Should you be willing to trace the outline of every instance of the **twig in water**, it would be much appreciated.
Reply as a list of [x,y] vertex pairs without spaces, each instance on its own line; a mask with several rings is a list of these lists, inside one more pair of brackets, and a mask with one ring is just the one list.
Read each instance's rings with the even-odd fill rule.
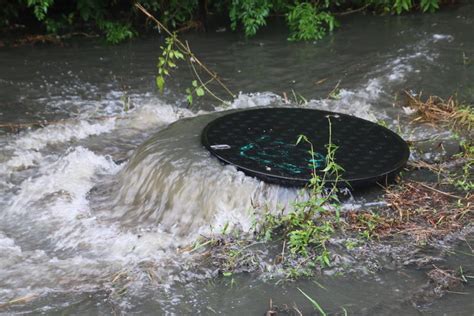
[[370,3],[367,4],[357,9],[350,10],[339,13],[336,13],[333,15],[338,16],[343,16],[359,12],[365,10],[368,6],[369,8]]
[[212,307],[208,306],[206,306],[206,310],[207,309],[215,314],[218,314]]
[[418,169],[426,169],[433,172],[437,173],[441,173],[445,171],[439,164],[431,164],[421,160],[416,160],[414,161],[410,161],[406,164],[410,167]]
[[3,308],[12,305],[26,303],[36,298],[37,296],[37,294],[31,294],[25,296],[16,298],[4,303],[0,303],[0,308]]
[[339,80],[333,89],[328,93],[327,98],[328,99],[337,99],[338,97],[339,86],[341,82],[341,80]]
[[470,244],[465,237],[464,240],[467,245],[471,251],[473,254],[474,252],[474,250]]
[[[225,104],[229,103],[224,100],[220,98],[207,88],[207,85],[213,81],[215,79],[213,78],[209,79],[208,81],[204,82],[203,81],[199,75],[193,63],[195,61],[194,59],[190,59],[189,62],[190,65],[196,78],[197,78],[200,83],[202,88],[208,92],[211,96],[223,103]],[[186,40],[186,44],[189,50],[189,45],[187,41]]]
[[462,281],[462,279],[454,276],[449,273],[445,270],[442,269],[438,267],[434,264],[433,263],[433,267],[442,274],[449,278],[453,279],[454,280]]
[[328,78],[325,78],[321,79],[315,82],[316,85],[319,85],[323,83],[328,80]]
[[286,242],[286,238],[283,242],[283,245],[281,255],[281,262],[284,262],[285,254]]
[[283,92],[283,96],[284,102],[285,104],[289,104],[290,103],[287,96],[286,92]]
[[464,295],[468,295],[471,293],[465,292],[461,292],[446,290],[447,293],[455,294]]
[[299,310],[295,302],[293,305],[293,309],[297,312],[299,316],[303,316],[302,312]]

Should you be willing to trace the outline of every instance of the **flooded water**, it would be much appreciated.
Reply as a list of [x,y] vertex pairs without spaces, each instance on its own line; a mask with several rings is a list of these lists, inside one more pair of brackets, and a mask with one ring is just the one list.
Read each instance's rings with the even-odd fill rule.
[[[0,124],[40,121],[54,122],[42,128],[31,128],[12,133],[0,128],[0,303],[22,298],[18,303],[0,307],[0,313],[47,314],[185,314],[263,315],[271,302],[281,307],[297,305],[304,315],[315,313],[298,288],[315,298],[328,312],[344,315],[343,308],[353,315],[474,315],[472,281],[458,293],[448,293],[440,298],[422,291],[429,283],[425,269],[399,259],[409,248],[415,257],[429,254],[438,265],[455,270],[461,267],[472,275],[474,266],[468,245],[474,241],[471,233],[465,242],[452,237],[451,248],[442,243],[437,249],[418,249],[401,245],[378,252],[379,256],[368,261],[351,258],[347,274],[333,271],[316,279],[282,284],[271,272],[270,262],[266,274],[237,274],[231,278],[221,277],[192,255],[176,250],[189,244],[202,234],[209,234],[227,227],[250,231],[255,217],[252,205],[264,205],[273,211],[290,204],[297,196],[296,190],[267,184],[245,176],[232,167],[224,166],[206,152],[199,143],[201,129],[224,110],[263,106],[298,106],[293,95],[302,95],[309,101],[306,107],[343,112],[374,121],[382,120],[406,139],[415,140],[435,136],[447,139],[449,132],[422,125],[408,125],[410,118],[402,107],[394,106],[399,90],[406,89],[445,97],[455,93],[463,100],[474,102],[474,4],[466,4],[434,14],[393,17],[351,16],[344,19],[342,28],[317,43],[294,43],[286,41],[286,30],[277,23],[255,38],[247,40],[230,32],[185,35],[193,50],[208,65],[220,74],[238,95],[228,108],[209,98],[198,99],[191,109],[187,107],[183,91],[190,84],[191,72],[186,66],[180,67],[169,81],[164,95],[159,95],[154,85],[155,65],[160,44],[159,37],[137,40],[117,46],[105,46],[101,42],[79,39],[61,47],[0,48]],[[377,192],[364,192],[348,201],[355,206],[378,199]],[[339,98],[329,100],[326,96],[339,83]],[[427,151],[424,158],[436,159],[439,153]]]

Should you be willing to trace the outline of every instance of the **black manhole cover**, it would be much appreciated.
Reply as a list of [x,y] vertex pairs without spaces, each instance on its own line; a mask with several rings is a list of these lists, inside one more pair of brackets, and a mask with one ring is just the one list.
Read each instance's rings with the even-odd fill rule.
[[[354,187],[390,180],[407,162],[409,155],[409,148],[403,139],[393,132],[377,124],[348,115],[311,109],[281,108],[259,108],[230,113],[211,121],[202,131],[202,143],[211,153],[224,162],[235,166],[249,176],[253,176],[267,182],[293,186],[303,186],[307,184],[312,175],[312,163],[316,164],[318,170],[324,169],[325,165],[326,146],[329,138],[329,119],[331,123],[332,141],[338,148],[335,153],[335,162],[343,167],[342,179]],[[313,145],[315,153],[315,159],[308,153],[310,146],[306,143],[295,144],[299,135],[305,135]]]

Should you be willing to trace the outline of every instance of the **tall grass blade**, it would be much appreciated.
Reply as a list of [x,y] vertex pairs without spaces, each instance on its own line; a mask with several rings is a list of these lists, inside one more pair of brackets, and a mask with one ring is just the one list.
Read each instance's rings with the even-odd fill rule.
[[319,304],[312,298],[299,288],[297,288],[312,304],[314,309],[318,311],[323,316],[327,316],[326,312],[325,312]]

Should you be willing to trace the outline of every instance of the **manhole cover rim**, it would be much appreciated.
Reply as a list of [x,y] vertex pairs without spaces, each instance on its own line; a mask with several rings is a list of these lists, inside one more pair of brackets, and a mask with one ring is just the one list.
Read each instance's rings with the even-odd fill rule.
[[[216,124],[232,115],[241,114],[242,112],[265,111],[271,111],[283,109],[288,110],[316,111],[326,116],[343,117],[353,120],[359,120],[373,125],[385,131],[398,142],[403,145],[403,153],[400,152],[401,159],[389,169],[385,170],[383,174],[378,173],[365,175],[361,177],[354,177],[346,181],[352,185],[375,183],[379,180],[391,177],[397,174],[406,164],[410,155],[409,145],[396,133],[389,129],[368,120],[362,118],[347,114],[316,109],[306,108],[282,107],[258,107],[259,108],[225,111],[226,113],[211,121],[203,128],[201,135],[201,142],[211,155],[217,158],[224,163],[230,165],[243,172],[248,176],[255,177],[264,182],[279,183],[289,185],[303,186],[309,182],[310,178],[304,179],[300,177],[296,177],[286,176],[254,169],[249,167],[239,165],[232,161],[220,155],[217,151],[212,148],[208,138],[208,131]],[[344,178],[344,172],[338,183],[343,183],[347,180]],[[329,179],[325,183],[333,183],[337,180]]]

